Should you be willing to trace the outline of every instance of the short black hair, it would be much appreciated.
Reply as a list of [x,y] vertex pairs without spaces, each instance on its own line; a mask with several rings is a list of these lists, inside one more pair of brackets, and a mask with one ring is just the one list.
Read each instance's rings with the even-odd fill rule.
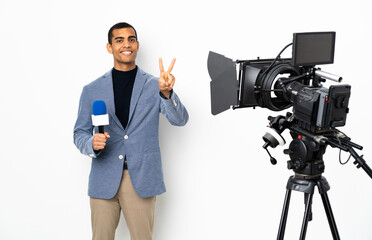
[[113,30],[117,29],[128,28],[132,28],[134,30],[135,34],[135,36],[138,42],[138,40],[137,33],[134,27],[131,25],[125,22],[120,22],[116,24],[111,27],[108,33],[108,40],[109,44],[112,44],[112,40],[113,34],[112,35]]

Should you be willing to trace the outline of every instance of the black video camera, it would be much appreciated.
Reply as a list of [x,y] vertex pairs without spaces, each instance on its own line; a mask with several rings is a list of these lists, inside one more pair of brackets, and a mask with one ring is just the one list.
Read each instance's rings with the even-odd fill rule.
[[[341,82],[341,77],[325,72],[315,66],[321,64],[332,64],[334,59],[335,32],[315,32],[311,33],[294,33],[293,42],[287,45],[278,55],[275,59],[238,60],[234,61],[216,53],[210,52],[208,59],[208,68],[211,79],[211,100],[212,114],[216,115],[230,108],[258,107],[267,108],[273,111],[280,111],[293,106],[293,113],[287,112],[286,116],[268,117],[269,125],[263,138],[264,142],[263,147],[267,152],[273,165],[278,161],[269,153],[268,146],[273,148],[285,145],[285,140],[281,134],[289,128],[292,140],[288,148],[283,151],[290,159],[287,163],[287,168],[293,170],[295,174],[289,178],[282,213],[277,239],[282,240],[284,236],[291,194],[292,190],[303,192],[305,197],[305,212],[301,232],[300,239],[305,239],[308,222],[312,220],[311,205],[315,186],[317,186],[322,199],[332,233],[333,239],[340,239],[327,194],[330,188],[326,179],[322,175],[325,170],[323,156],[328,146],[348,152],[355,159],[354,163],[357,168],[362,168],[372,179],[372,170],[363,158],[354,149],[363,150],[362,146],[352,142],[350,138],[336,128],[346,124],[346,117],[349,111],[350,85],[333,85],[328,88],[322,87],[322,82],[329,80]],[[291,59],[280,59],[280,53],[293,44]],[[236,66],[240,66],[238,79]],[[342,164],[347,163],[350,158]]]
[[[310,33],[293,33],[293,42],[284,48],[275,59],[239,60],[235,61],[213,52],[209,52],[208,63],[208,69],[211,79],[211,107],[213,116],[233,107],[233,109],[257,106],[275,111],[280,111],[293,106],[293,116],[298,126],[313,133],[320,133],[329,132],[333,128],[346,125],[351,85],[335,85],[328,88],[322,87],[322,83],[329,79],[340,83],[343,78],[326,72],[314,66],[322,64],[332,64],[334,60],[335,38],[335,32],[312,32]],[[290,45],[293,45],[291,59],[280,59],[280,54]],[[237,78],[237,65],[239,65],[239,78]]]
[[[359,168],[363,168],[372,179],[372,170],[367,164],[364,159],[355,152],[354,148],[362,150],[362,146],[352,142],[350,138],[336,128],[346,124],[346,117],[349,111],[350,85],[332,85],[329,89],[322,86],[322,82],[329,80],[341,82],[341,77],[325,72],[315,66],[321,64],[332,64],[334,60],[335,38],[335,32],[312,32],[308,33],[293,33],[293,42],[287,45],[278,55],[275,59],[239,60],[235,61],[213,52],[209,52],[208,63],[208,69],[211,79],[211,108],[213,116],[231,108],[260,107],[269,109],[273,111],[280,111],[293,106],[293,111],[285,116],[269,117],[269,125],[263,139],[265,143],[263,147],[268,153],[272,164],[276,164],[276,160],[272,157],[267,148],[286,144],[281,134],[285,129],[289,129],[293,139],[288,149],[283,152],[289,155],[291,159],[288,163],[288,168],[293,169],[296,173],[311,176],[317,176],[324,171],[323,155],[328,145],[350,153],[357,160],[353,163]],[[292,58],[284,59],[280,58],[281,53],[292,44]],[[237,66],[239,66],[239,78],[237,78]]]

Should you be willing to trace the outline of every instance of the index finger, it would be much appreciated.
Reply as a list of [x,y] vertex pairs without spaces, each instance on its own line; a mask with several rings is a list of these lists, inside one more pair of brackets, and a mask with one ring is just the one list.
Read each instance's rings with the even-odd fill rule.
[[159,58],[159,66],[160,72],[164,72],[163,61],[162,63],[162,58]]
[[170,73],[172,70],[176,60],[176,58],[173,58],[171,63],[169,67],[167,72]]

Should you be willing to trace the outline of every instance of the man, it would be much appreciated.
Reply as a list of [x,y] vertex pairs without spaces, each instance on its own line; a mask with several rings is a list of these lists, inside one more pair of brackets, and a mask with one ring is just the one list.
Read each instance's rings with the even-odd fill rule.
[[[124,215],[132,240],[147,240],[152,238],[156,195],[165,192],[162,170],[158,132],[160,111],[172,125],[184,126],[188,120],[188,113],[173,90],[175,78],[171,73],[176,59],[173,59],[168,70],[164,71],[162,59],[159,59],[160,77],[156,78],[146,73],[134,63],[139,49],[139,43],[135,29],[129,23],[117,23],[109,30],[107,48],[108,52],[114,56],[114,68],[83,88],[80,100],[77,120],[74,129],[74,143],[81,152],[93,158],[89,180],[88,194],[90,199],[93,240],[114,240],[116,230],[120,216],[120,210]],[[98,133],[98,127],[93,127],[91,118],[92,112],[92,103],[97,100],[102,100],[106,103],[107,111],[109,115],[109,125],[105,126],[105,133]]]

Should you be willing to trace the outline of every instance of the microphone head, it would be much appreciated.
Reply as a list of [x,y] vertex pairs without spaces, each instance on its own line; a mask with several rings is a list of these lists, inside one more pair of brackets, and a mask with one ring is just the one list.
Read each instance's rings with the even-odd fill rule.
[[102,100],[96,100],[95,102],[94,100],[92,107],[93,115],[105,115],[107,111],[106,109],[106,105],[104,101]]

